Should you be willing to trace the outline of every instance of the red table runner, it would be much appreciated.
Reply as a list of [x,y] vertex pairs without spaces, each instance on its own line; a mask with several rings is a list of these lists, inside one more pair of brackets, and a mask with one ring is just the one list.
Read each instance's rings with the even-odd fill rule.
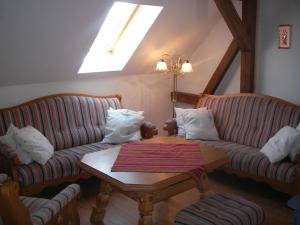
[[199,168],[203,168],[202,163],[202,159],[200,150],[198,144],[150,144],[134,143],[130,143],[122,146],[115,162],[111,170],[115,172],[187,172]]

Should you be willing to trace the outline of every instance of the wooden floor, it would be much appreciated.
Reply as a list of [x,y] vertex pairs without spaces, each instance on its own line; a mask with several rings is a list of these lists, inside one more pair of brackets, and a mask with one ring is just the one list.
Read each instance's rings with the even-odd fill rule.
[[[272,190],[267,186],[250,180],[238,178],[234,176],[225,174],[219,172],[210,175],[210,183],[212,188],[217,191],[233,193],[244,197],[249,200],[255,202],[264,208],[266,215],[265,225],[292,225],[292,211],[286,207],[286,203],[289,198],[288,196]],[[119,193],[114,193],[109,203],[104,221],[106,225],[134,225],[138,223],[138,219],[139,217],[136,203],[132,200]],[[198,200],[199,196],[197,190],[193,189],[169,199],[168,201],[159,203],[155,205],[154,216],[155,225],[166,225],[173,224],[173,221],[176,214],[180,209]],[[99,184],[95,178],[81,183],[82,191],[82,196],[78,202],[78,206],[81,219],[81,224],[85,225],[89,224],[89,218],[92,206],[94,203]]]

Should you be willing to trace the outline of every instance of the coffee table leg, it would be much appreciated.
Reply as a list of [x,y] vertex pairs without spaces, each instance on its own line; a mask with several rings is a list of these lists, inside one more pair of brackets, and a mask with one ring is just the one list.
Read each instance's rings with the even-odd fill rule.
[[197,188],[199,191],[201,196],[206,196],[213,195],[214,193],[211,189],[209,183],[208,177],[206,173],[203,173],[201,176],[200,180],[197,181]]
[[101,185],[99,194],[97,196],[96,200],[96,204],[93,208],[90,219],[91,224],[94,225],[104,225],[103,219],[105,214],[105,209],[108,204],[109,200],[112,190],[111,185],[105,182],[106,181],[101,181]]
[[138,202],[139,206],[138,206],[140,214],[139,225],[153,225],[152,216],[154,202],[153,204],[153,197],[152,195],[147,193],[148,194],[141,194],[139,198],[138,197]]

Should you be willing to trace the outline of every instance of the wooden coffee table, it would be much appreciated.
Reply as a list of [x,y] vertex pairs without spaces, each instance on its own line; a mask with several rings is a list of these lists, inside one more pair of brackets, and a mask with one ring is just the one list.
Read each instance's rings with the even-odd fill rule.
[[[111,172],[111,168],[119,152],[120,147],[115,147],[109,149],[93,153],[86,154],[79,164],[81,168],[100,179],[101,183],[100,191],[96,200],[96,204],[93,208],[90,220],[91,224],[104,224],[103,221],[106,207],[109,201],[109,197],[114,189],[137,201],[140,214],[139,225],[153,225],[152,217],[153,207],[155,203],[165,200],[171,197],[195,187],[202,193],[208,190],[207,176],[204,172],[200,182],[195,182],[189,173],[154,173],[132,172]],[[203,163],[206,172],[212,171],[227,163],[228,159],[224,151],[206,145],[200,144],[199,147],[203,157]],[[189,141],[179,137],[172,136],[170,137],[157,137],[141,141],[144,143],[166,143],[171,144],[192,143]]]

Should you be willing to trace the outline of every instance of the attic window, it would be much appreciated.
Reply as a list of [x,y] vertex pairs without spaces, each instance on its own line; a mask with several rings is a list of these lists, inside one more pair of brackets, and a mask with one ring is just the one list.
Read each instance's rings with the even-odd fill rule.
[[101,28],[83,62],[78,72],[79,73],[106,72],[104,71],[121,71],[127,63],[142,40],[161,11],[163,7],[128,3],[124,2],[115,2],[109,12]]

